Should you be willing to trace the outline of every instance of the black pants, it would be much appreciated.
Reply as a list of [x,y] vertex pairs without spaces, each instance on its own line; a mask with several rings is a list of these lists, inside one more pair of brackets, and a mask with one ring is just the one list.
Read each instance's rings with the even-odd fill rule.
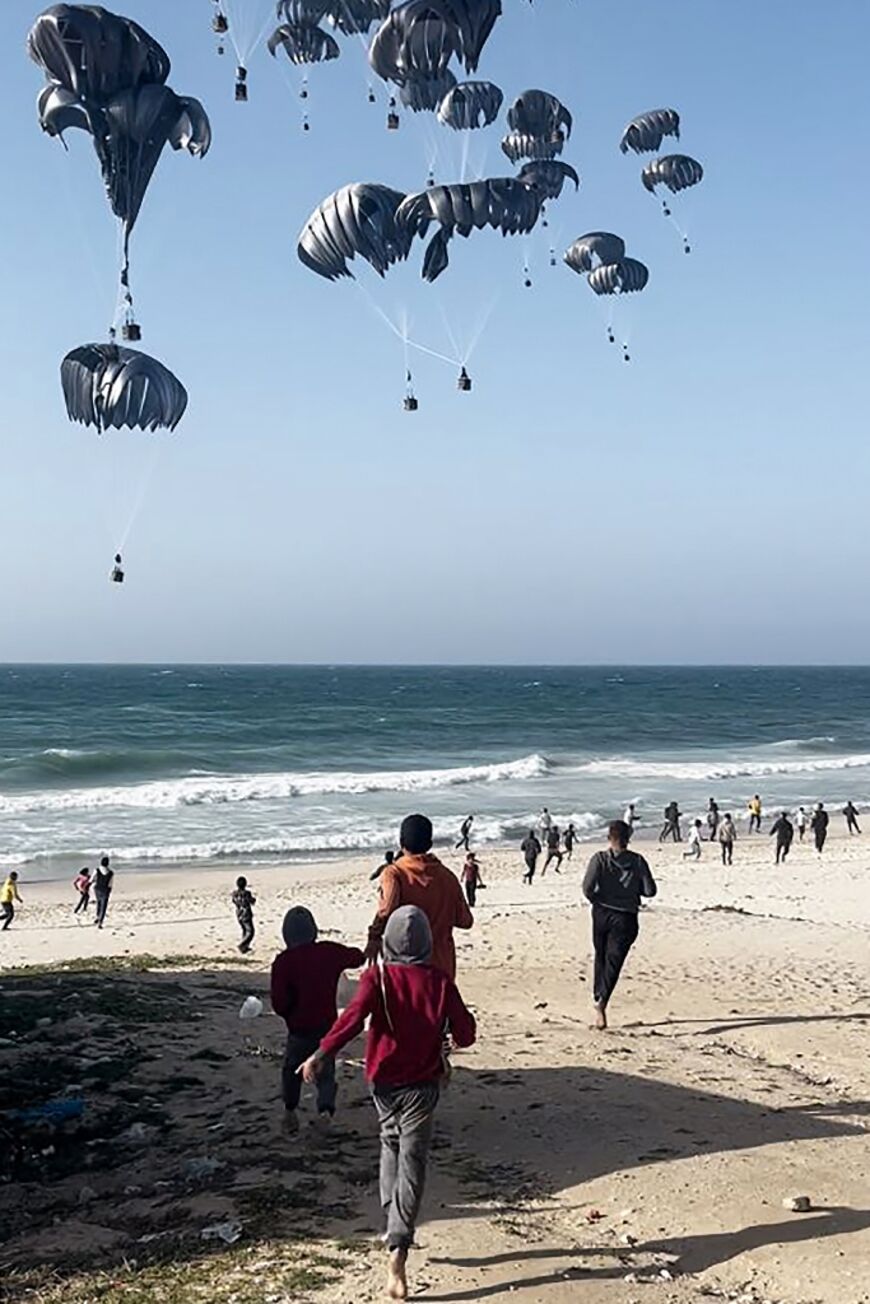
[[815,847],[817,852],[821,853],[825,844],[827,833],[827,828],[816,830],[814,835]]
[[731,865],[733,861],[733,842],[720,842],[722,863],[724,865]]
[[562,859],[562,852],[557,848],[549,848],[542,870],[542,876],[552,861],[555,861],[555,871],[560,874],[560,867]]
[[98,927],[102,928],[107,912],[110,893],[95,893],[95,899],[96,911],[95,922]]
[[470,833],[461,835],[455,845],[454,850],[463,849],[467,852],[470,848]]
[[3,916],[2,931],[6,931],[12,922],[15,914],[13,902],[4,902],[2,906]]
[[241,937],[238,948],[242,953],[246,953],[250,950],[255,934],[254,922],[252,916],[239,917],[239,922],[241,930]]
[[594,979],[594,998],[596,1004],[606,1008],[618,981],[625,960],[638,935],[638,917],[636,913],[611,909],[600,905],[593,905],[593,939],[595,954]]
[[776,865],[786,861],[791,845],[791,840],[784,842],[777,841],[776,848]]
[[669,821],[665,826],[660,834],[659,841],[662,842],[666,840],[670,837],[675,842],[682,841],[680,826],[678,821]]
[[849,815],[851,816],[847,816],[847,827],[850,835],[854,833],[860,834],[860,829],[858,825],[856,817]]
[[[329,1025],[316,1032],[288,1032],[285,1054],[282,1069],[282,1091],[285,1109],[292,1112],[298,1107],[303,1080],[296,1070],[317,1050],[323,1037],[329,1029]],[[335,1110],[337,1091],[334,1057],[327,1057],[321,1063],[317,1083],[317,1112],[333,1114]]]
[[465,888],[465,893],[468,904],[471,908],[474,908],[476,903],[477,883],[473,881],[467,881],[464,886]]
[[749,825],[749,833],[757,832],[761,833],[761,816],[751,813]]
[[530,885],[535,875],[537,860],[537,856],[533,859],[525,859],[526,868],[526,872],[523,877]]
[[74,915],[87,911],[89,904],[90,896],[89,891],[80,892],[79,900],[74,909]]

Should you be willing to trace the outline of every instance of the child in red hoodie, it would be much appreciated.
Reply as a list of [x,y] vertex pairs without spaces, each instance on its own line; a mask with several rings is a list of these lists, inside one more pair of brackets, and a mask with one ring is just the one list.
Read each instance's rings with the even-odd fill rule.
[[[317,942],[317,925],[310,911],[303,907],[294,907],[286,913],[282,930],[286,948],[274,960],[271,973],[271,1001],[275,1013],[284,1018],[288,1031],[282,1078],[286,1131],[298,1131],[297,1109],[301,1090],[300,1066],[315,1050],[337,1017],[336,994],[339,980],[344,970],[359,968],[366,958],[361,950],[330,942]],[[335,1058],[326,1057],[318,1084],[317,1101],[319,1114],[332,1116],[336,1109]]]
[[459,1048],[472,1045],[476,1035],[475,1022],[452,980],[441,970],[431,966],[432,932],[426,915],[416,906],[403,906],[390,915],[383,937],[383,965],[372,966],[362,975],[357,994],[320,1043],[320,1047],[301,1068],[306,1081],[317,1082],[337,1052],[360,1033],[367,1017],[371,1019],[366,1045],[365,1068],[381,1127],[380,1193],[387,1220],[386,1242],[390,1255],[388,1290],[391,1299],[407,1298],[406,1265],[423,1194],[434,1115],[445,1070],[444,1043],[448,1035]]

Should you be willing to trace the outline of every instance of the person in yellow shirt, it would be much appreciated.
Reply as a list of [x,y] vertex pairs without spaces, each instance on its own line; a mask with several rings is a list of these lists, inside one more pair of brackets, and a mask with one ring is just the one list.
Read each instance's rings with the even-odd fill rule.
[[22,903],[17,887],[18,877],[17,872],[11,871],[0,891],[0,908],[2,908],[2,931],[7,931],[15,915],[14,902]]
[[750,817],[749,828],[749,833],[757,832],[761,833],[762,811],[762,804],[759,796],[755,795],[748,804],[748,808]]

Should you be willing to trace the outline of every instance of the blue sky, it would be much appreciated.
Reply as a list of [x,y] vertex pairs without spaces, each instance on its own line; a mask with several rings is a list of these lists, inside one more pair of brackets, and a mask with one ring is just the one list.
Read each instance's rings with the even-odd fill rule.
[[[526,242],[485,232],[454,243],[451,266],[434,288],[418,279],[423,247],[383,283],[362,263],[358,286],[320,281],[295,260],[296,235],[322,197],[350,180],[382,181],[408,191],[423,187],[435,140],[438,179],[456,179],[462,147],[446,130],[406,115],[398,133],[384,131],[385,88],[371,107],[361,46],[345,40],[339,61],[312,71],[309,133],[302,134],[294,78],[261,50],[251,59],[249,105],[232,103],[233,59],[215,56],[208,0],[128,0],[123,11],[146,25],[173,56],[172,88],[202,98],[213,120],[214,149],[202,163],[167,151],[152,182],[134,237],[134,284],[145,347],[174,369],[190,390],[190,409],[174,437],[123,432],[103,438],[66,422],[57,367],[68,348],[104,336],[114,301],[116,237],[89,140],[73,132],[68,153],[39,132],[34,107],[41,76],[22,49],[36,6],[6,0],[3,90],[5,192],[0,217],[5,264],[0,309],[0,418],[4,448],[0,495],[0,660],[545,661],[866,661],[870,618],[863,596],[870,549],[867,513],[867,171],[862,158],[870,7],[861,0],[834,0],[824,9],[787,0],[625,0],[509,0],[480,65],[510,98],[531,85],[555,92],[576,116],[565,158],[580,169],[584,185],[551,207],[551,226]],[[600,306],[581,278],[547,264],[547,246],[596,228],[619,231],[652,272],[648,291],[630,302],[631,366],[606,342]],[[666,104],[682,111],[682,147],[705,163],[706,180],[679,208],[693,240],[690,258],[638,180],[642,160],[618,153],[619,132],[633,114]],[[456,394],[455,367],[421,354],[413,362],[420,412],[402,413],[404,351],[372,304],[439,353],[487,322],[470,361],[474,393]],[[501,175],[500,124],[472,141],[470,159]],[[121,589],[106,582],[112,552],[145,488],[125,549],[129,582]],[[534,289],[521,285],[524,255],[530,255]]]

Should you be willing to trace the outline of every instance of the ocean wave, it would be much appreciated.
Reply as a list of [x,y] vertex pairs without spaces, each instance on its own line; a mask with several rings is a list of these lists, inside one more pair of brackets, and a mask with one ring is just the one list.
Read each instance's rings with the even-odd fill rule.
[[[396,827],[393,821],[355,825],[350,822],[344,827],[305,833],[294,829],[285,833],[246,837],[228,836],[204,841],[173,841],[160,844],[140,844],[112,846],[110,854],[117,863],[158,864],[197,862],[244,862],[308,856],[333,856],[343,854],[381,854],[383,850],[395,845]],[[473,840],[476,848],[519,841],[527,833],[529,822],[505,816],[478,816],[475,821]],[[45,861],[57,861],[59,856],[77,856],[87,864],[105,852],[106,847],[101,844],[77,849],[54,847],[50,850],[19,851],[6,857],[7,863],[36,865]],[[442,820],[436,826],[436,852],[449,863],[462,854],[454,850],[455,827]],[[603,819],[601,815],[586,811],[563,817],[563,826],[572,820],[581,838],[601,830]]]
[[721,780],[770,777],[780,775],[796,775],[857,769],[870,767],[870,752],[850,755],[801,760],[750,760],[718,763],[709,761],[688,762],[635,760],[628,758],[614,758],[589,761],[576,767],[578,773],[592,776],[631,779],[667,779],[688,781]]
[[84,811],[108,808],[136,808],[169,809],[190,806],[234,804],[248,802],[284,800],[300,797],[361,794],[380,792],[413,792],[480,783],[492,784],[512,780],[526,780],[546,775],[550,767],[546,758],[536,753],[512,761],[495,764],[417,771],[274,773],[219,776],[194,776],[135,784],[73,789],[66,791],[46,791],[0,796],[0,813],[19,814],[40,811]]

